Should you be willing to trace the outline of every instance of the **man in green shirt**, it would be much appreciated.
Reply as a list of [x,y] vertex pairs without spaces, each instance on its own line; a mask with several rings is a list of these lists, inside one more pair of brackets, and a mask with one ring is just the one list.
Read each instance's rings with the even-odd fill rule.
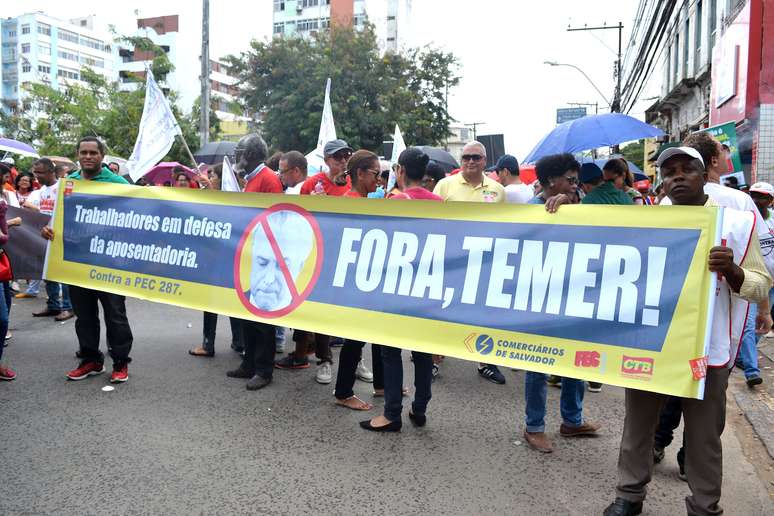
[[615,158],[608,161],[603,168],[603,182],[588,192],[581,201],[582,204],[632,205],[633,203],[630,196],[621,189],[626,177],[626,172],[620,159]]
[[[67,378],[74,381],[81,380],[104,372],[104,354],[99,350],[100,328],[98,302],[103,308],[108,344],[108,351],[113,361],[113,371],[110,378],[111,384],[128,381],[128,363],[132,360],[129,356],[132,347],[133,337],[126,313],[124,296],[72,285],[70,289],[71,304],[76,317],[75,328],[79,343],[79,356],[81,361],[77,367],[67,373]],[[98,138],[87,136],[78,141],[77,154],[81,169],[70,174],[67,179],[98,181],[121,184],[129,184],[126,180],[110,171],[103,163],[105,152],[104,144]],[[41,231],[44,238],[53,239],[54,234],[52,228],[46,227]]]

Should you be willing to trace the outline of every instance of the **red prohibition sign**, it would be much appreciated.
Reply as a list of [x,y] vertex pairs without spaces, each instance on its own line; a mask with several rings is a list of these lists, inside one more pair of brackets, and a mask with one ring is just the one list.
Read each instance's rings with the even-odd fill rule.
[[[319,277],[322,265],[323,255],[323,241],[321,232],[316,220],[308,211],[296,205],[287,203],[273,205],[254,218],[246,228],[239,242],[234,260],[234,286],[241,302],[252,314],[262,318],[277,318],[286,315],[294,310],[309,297]],[[241,276],[242,256],[245,251],[245,244],[257,225],[261,225],[267,239],[270,244],[291,295],[291,304],[276,310],[263,310],[252,304],[242,287]],[[292,211],[303,217],[310,226],[314,234],[316,249],[315,266],[311,277],[307,285],[302,292],[298,292],[297,287],[283,256],[268,220],[269,215],[281,211]]]

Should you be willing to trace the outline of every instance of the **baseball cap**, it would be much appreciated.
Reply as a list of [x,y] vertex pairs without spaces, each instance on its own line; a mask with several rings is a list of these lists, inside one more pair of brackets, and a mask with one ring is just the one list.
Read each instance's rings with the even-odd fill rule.
[[597,164],[591,162],[581,163],[581,167],[579,177],[580,184],[589,183],[598,177],[602,177],[603,173],[601,169]]
[[517,160],[514,156],[506,154],[500,157],[497,162],[495,166],[495,170],[499,171],[500,170],[507,169],[513,174],[519,174],[519,165]]
[[13,166],[15,165],[15,160],[11,157],[7,157],[3,159],[2,162],[3,163]]
[[762,193],[774,197],[774,187],[770,183],[764,182],[757,182],[751,186],[749,191],[752,192]]
[[704,167],[705,165],[700,153],[694,148],[686,146],[681,146],[677,147],[671,147],[664,150],[658,157],[656,161],[656,166],[661,167],[664,162],[673,157],[682,155],[686,155],[692,158],[700,160],[700,161]]
[[339,139],[328,141],[324,146],[324,156],[330,156],[341,150],[349,150],[351,153],[353,150],[347,143],[346,141]]

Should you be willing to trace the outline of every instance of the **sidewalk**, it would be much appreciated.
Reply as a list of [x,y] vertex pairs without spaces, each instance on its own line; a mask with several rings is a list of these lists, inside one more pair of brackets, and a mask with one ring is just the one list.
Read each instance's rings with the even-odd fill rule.
[[767,338],[762,340],[759,346],[759,366],[764,383],[754,388],[748,388],[744,382],[744,375],[738,368],[731,377],[730,390],[737,404],[767,450],[770,457],[774,460],[774,394],[774,343],[774,338]]

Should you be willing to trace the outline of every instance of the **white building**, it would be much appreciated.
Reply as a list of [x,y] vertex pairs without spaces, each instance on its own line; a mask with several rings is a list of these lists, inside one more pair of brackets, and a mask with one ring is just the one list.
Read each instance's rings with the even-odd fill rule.
[[0,24],[0,43],[2,47],[2,64],[0,68],[0,99],[3,109],[16,110],[25,97],[24,84],[29,83],[42,83],[57,89],[71,82],[80,82],[82,67],[86,66],[110,80],[114,80],[117,74],[115,67],[118,55],[109,30],[96,27],[93,16],[68,20],[62,20],[48,16],[39,11],[3,20]]
[[298,35],[305,36],[330,27],[331,23],[358,28],[363,27],[366,21],[374,25],[378,44],[384,51],[395,51],[408,41],[410,28],[409,23],[411,7],[411,0],[273,0],[273,33],[277,36],[289,36]]

